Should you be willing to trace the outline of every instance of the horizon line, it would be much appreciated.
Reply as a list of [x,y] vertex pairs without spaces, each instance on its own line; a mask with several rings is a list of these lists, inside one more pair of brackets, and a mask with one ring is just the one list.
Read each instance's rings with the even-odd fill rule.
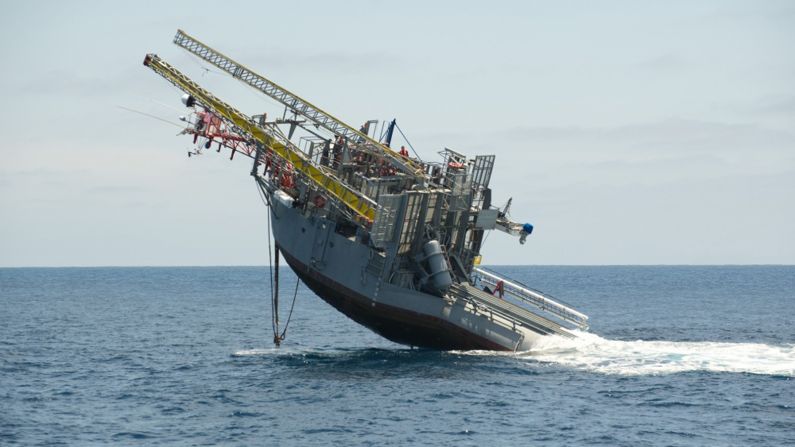
[[[718,264],[682,264],[651,263],[647,264],[481,264],[486,267],[492,266],[507,267],[761,267],[766,266],[793,267],[795,264],[771,263],[740,264],[736,263]],[[262,267],[270,267],[270,264],[217,264],[215,265],[59,265],[38,265],[10,266],[0,266],[0,269],[52,269],[109,268],[214,268],[236,268],[243,267],[247,268]]]

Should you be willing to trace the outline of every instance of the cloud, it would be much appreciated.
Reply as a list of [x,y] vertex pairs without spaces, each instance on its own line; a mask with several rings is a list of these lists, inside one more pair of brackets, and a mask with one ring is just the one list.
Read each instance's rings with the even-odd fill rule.
[[782,96],[767,98],[760,100],[753,106],[749,107],[749,111],[753,113],[757,113],[788,117],[795,115],[795,96],[780,95]]
[[557,197],[555,192],[563,188],[573,188],[585,191],[606,185],[631,189],[642,186],[695,184],[700,181],[712,179],[730,179],[738,184],[747,184],[753,176],[778,175],[791,170],[795,164],[795,134],[753,125],[678,119],[670,119],[652,122],[600,127],[561,126],[557,127],[515,127],[482,135],[458,136],[469,144],[459,149],[466,153],[493,153],[497,155],[497,166],[491,182],[497,196],[513,191],[537,191],[544,197]]
[[788,150],[795,146],[795,134],[786,131],[762,127],[754,124],[738,123],[726,123],[673,118],[667,120],[610,127],[518,127],[490,134],[490,138],[506,142],[543,143],[568,143],[558,145],[562,148],[579,149],[570,143],[585,142],[590,146],[632,147],[638,149],[663,149],[667,151],[709,151],[719,153],[730,151]]
[[[790,132],[755,125],[679,119],[668,119],[652,122],[600,127],[558,126],[521,126],[485,133],[458,134],[455,138],[468,143],[454,149],[470,154],[481,153],[493,153],[497,155],[498,171],[502,174],[494,181],[506,184],[507,189],[517,188],[532,177],[533,184],[556,188],[570,183],[585,187],[601,184],[625,185],[642,184],[665,184],[702,178],[746,177],[750,175],[773,175],[795,166],[795,135]],[[451,135],[442,132],[422,136],[425,141],[444,141]]]

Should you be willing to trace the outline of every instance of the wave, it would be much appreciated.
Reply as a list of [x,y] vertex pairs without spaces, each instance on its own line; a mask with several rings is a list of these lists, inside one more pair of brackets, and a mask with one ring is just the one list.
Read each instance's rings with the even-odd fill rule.
[[648,341],[639,340],[633,341],[610,340],[588,332],[577,332],[577,337],[572,339],[556,336],[541,337],[529,351],[514,353],[487,351],[453,351],[446,353],[425,350],[360,348],[348,349],[311,349],[296,346],[244,349],[233,352],[232,357],[271,357],[285,359],[298,357],[323,361],[348,362],[364,362],[388,359],[394,359],[403,362],[435,362],[460,355],[482,357],[498,356],[513,357],[531,362],[550,364],[605,374],[634,376],[641,375],[660,375],[696,371],[741,373],[788,377],[795,377],[795,344],[773,345],[758,343]]
[[270,348],[260,348],[246,349],[235,351],[232,355],[232,357],[262,356],[292,354],[294,350],[275,347]]
[[726,372],[795,377],[795,344],[777,346],[757,343],[697,342],[649,341],[638,340],[634,341],[609,340],[592,333],[578,333],[575,339],[552,336],[542,337],[531,350],[518,354],[522,358],[607,374],[630,375],[658,375],[693,371]]

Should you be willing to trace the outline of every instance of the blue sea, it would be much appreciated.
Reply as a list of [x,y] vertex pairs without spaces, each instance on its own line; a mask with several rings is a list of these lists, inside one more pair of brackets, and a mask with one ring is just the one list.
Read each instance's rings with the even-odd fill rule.
[[[795,446],[795,266],[628,266],[582,267],[559,266],[497,267],[493,268],[576,306],[591,317],[591,330],[575,341],[551,338],[529,353],[429,352],[393,344],[350,321],[300,286],[293,318],[281,348],[273,347],[267,267],[170,268],[34,268],[0,269],[0,445],[296,445],[659,446]],[[283,271],[283,321],[296,276]]]

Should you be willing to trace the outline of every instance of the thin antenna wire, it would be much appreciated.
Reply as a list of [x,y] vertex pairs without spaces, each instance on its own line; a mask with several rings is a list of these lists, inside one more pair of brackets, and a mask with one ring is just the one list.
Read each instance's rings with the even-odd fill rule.
[[123,106],[117,104],[117,107],[127,111],[135,113],[152,118],[177,127],[181,128],[185,127],[183,125],[173,122],[151,114],[133,109]]

